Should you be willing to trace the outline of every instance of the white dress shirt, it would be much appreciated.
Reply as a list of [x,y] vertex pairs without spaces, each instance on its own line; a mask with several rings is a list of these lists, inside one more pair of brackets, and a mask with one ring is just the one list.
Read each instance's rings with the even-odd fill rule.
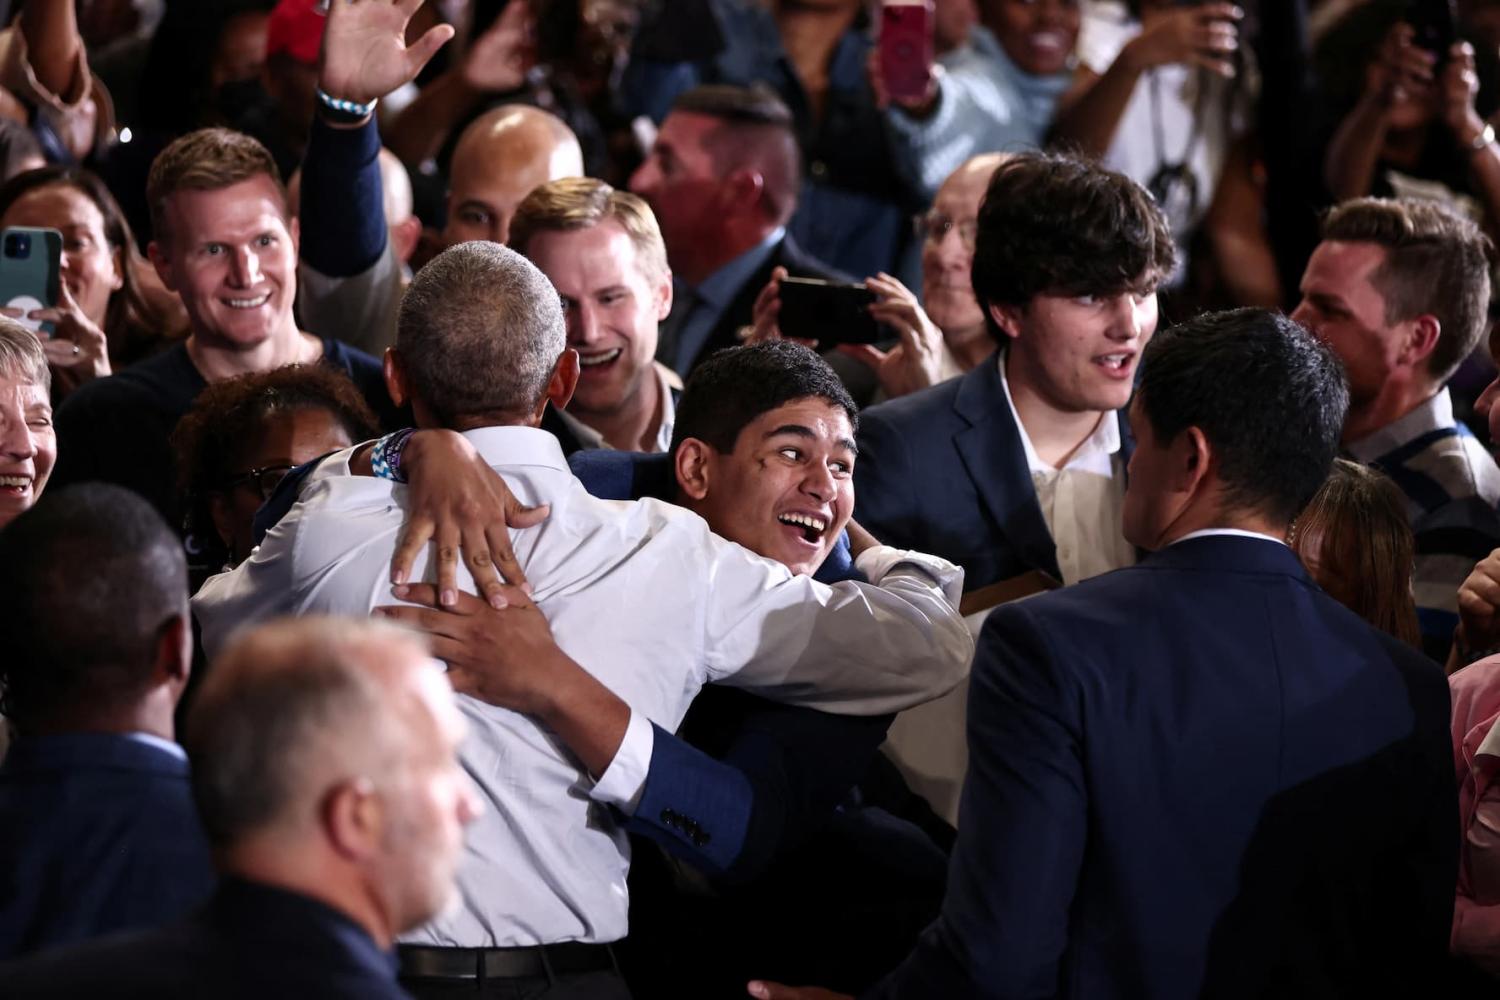
[[1122,521],[1125,475],[1118,421],[1114,411],[1102,414],[1095,428],[1060,470],[1040,459],[1015,408],[1005,371],[1007,354],[1002,352],[999,359],[1000,379],[1006,401],[1023,444],[1036,495],[1045,522],[1055,544],[1058,567],[1065,585],[1133,564],[1137,560],[1134,548],[1124,539]]
[[[517,557],[561,647],[633,709],[626,737],[610,766],[595,784],[553,735],[528,717],[462,696],[457,699],[471,727],[459,754],[488,807],[469,829],[458,879],[461,902],[403,941],[447,946],[476,947],[619,939],[627,935],[628,840],[604,805],[628,809],[638,797],[651,759],[652,722],[674,732],[701,684],[718,680],[783,700],[857,714],[893,712],[940,695],[966,675],[973,644],[956,610],[963,571],[939,559],[880,547],[861,554],[857,564],[878,586],[853,583],[825,586],[716,536],[696,513],[658,501],[607,501],[591,497],[571,474],[555,437],[531,427],[490,427],[465,434],[524,504],[551,504],[550,517],[538,527],[510,532]],[[388,567],[405,513],[406,488],[381,479],[347,476],[348,452],[328,460],[303,488],[302,499],[240,568],[210,580],[192,602],[210,656],[233,628],[277,615],[315,612],[366,616],[373,607],[389,603]],[[425,552],[413,568],[414,580],[433,576]],[[460,565],[460,586],[474,588]]]

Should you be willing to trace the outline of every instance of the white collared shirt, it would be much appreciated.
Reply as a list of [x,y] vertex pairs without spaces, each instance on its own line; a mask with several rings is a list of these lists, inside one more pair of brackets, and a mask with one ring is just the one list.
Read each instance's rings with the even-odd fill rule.
[[1269,541],[1287,547],[1285,540],[1268,534],[1240,529],[1224,528],[1210,528],[1193,531],[1172,541],[1169,545],[1174,545],[1197,538],[1219,536],[1242,537]]
[[1136,551],[1123,537],[1122,518],[1125,487],[1124,463],[1117,417],[1113,411],[1102,414],[1091,435],[1078,447],[1061,470],[1040,459],[1016,410],[1005,373],[1007,352],[1001,352],[998,362],[1002,391],[1021,439],[1037,497],[1046,525],[1056,545],[1056,556],[1063,583],[1070,584],[1135,563]]
[[[461,903],[403,939],[408,942],[459,947],[515,946],[576,940],[607,943],[627,935],[628,841],[605,804],[628,810],[639,795],[652,754],[652,722],[674,732],[701,685],[712,680],[748,687],[781,700],[859,714],[891,712],[930,699],[954,686],[966,672],[973,644],[956,610],[963,571],[941,560],[881,547],[862,553],[857,564],[878,586],[850,583],[827,587],[714,535],[696,513],[657,501],[605,501],[590,496],[570,473],[555,437],[529,427],[491,427],[464,433],[526,504],[550,503],[551,515],[537,528],[511,531],[515,553],[562,648],[633,709],[625,741],[595,784],[553,736],[528,717],[460,695],[457,700],[471,727],[459,754],[487,808],[469,829],[458,881]],[[302,499],[238,570],[212,578],[192,601],[210,656],[233,628],[282,614],[327,613],[366,616],[374,606],[389,604],[388,567],[405,514],[406,488],[381,479],[347,476],[348,451],[326,461],[303,488]],[[425,551],[413,568],[414,580],[432,577]],[[460,565],[460,586],[473,591],[472,581]]]

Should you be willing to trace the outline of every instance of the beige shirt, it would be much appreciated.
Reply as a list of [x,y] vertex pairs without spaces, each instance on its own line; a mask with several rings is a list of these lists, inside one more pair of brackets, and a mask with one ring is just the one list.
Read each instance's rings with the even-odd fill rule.
[[1023,443],[1039,506],[1056,546],[1056,556],[1063,584],[1070,584],[1135,563],[1135,550],[1122,535],[1122,517],[1125,476],[1118,422],[1113,411],[1102,415],[1094,430],[1060,470],[1048,464],[1039,457],[1015,409],[1005,370],[1005,353],[999,360],[1002,389]]

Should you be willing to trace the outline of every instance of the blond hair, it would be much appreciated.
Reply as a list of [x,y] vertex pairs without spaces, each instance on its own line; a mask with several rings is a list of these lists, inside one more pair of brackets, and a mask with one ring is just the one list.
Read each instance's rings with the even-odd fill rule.
[[583,176],[554,180],[537,187],[520,203],[510,224],[508,245],[525,255],[530,241],[541,232],[574,231],[593,227],[607,220],[615,221],[635,245],[644,273],[655,284],[669,274],[666,250],[657,220],[645,201],[632,193],[618,190],[601,180]]
[[286,191],[279,171],[271,154],[260,142],[248,135],[227,128],[206,128],[185,135],[171,142],[153,161],[148,177],[146,191],[154,238],[159,242],[167,242],[166,203],[168,198],[180,190],[217,191],[264,174],[272,181],[280,197],[283,215],[286,211]]

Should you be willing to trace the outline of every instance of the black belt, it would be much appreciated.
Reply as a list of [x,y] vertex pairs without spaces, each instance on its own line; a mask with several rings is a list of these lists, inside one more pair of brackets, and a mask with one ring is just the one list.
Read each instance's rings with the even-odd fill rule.
[[618,968],[609,944],[566,942],[552,945],[481,949],[399,945],[398,952],[401,976],[414,978],[475,980],[544,977],[602,971],[614,971]]

